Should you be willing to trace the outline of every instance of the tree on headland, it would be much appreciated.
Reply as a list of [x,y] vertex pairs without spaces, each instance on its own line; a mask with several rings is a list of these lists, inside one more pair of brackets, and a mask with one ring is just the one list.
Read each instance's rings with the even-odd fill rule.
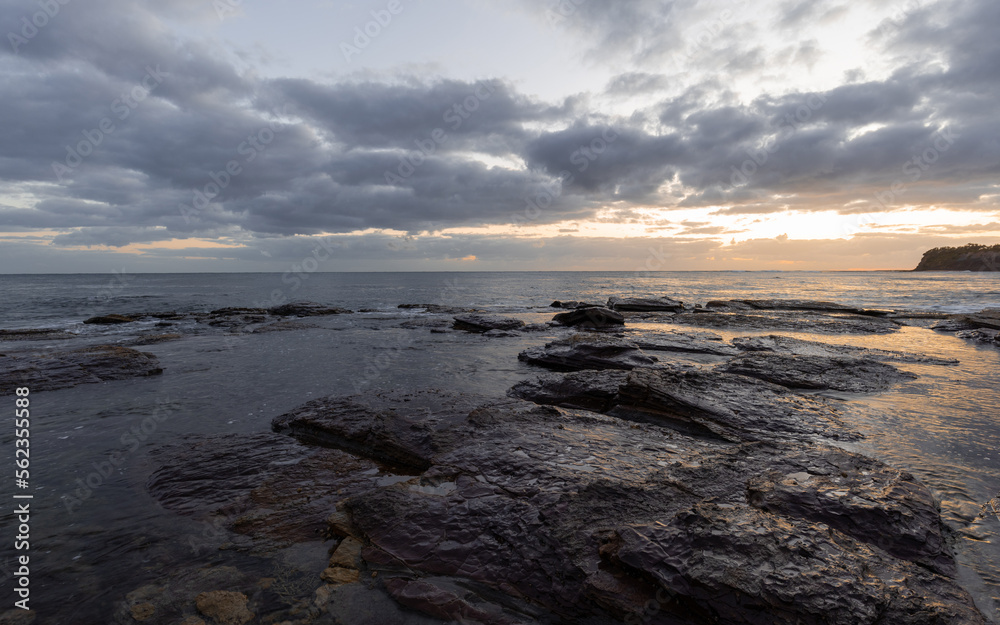
[[932,249],[924,253],[923,257],[914,271],[995,271],[1000,272],[1000,245],[989,246],[972,243],[961,247],[941,247]]

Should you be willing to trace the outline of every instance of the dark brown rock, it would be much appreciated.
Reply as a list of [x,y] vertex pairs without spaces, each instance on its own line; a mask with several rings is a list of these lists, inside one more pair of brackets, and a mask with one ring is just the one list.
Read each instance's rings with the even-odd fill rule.
[[135,322],[137,319],[136,317],[113,314],[110,315],[98,316],[87,319],[82,323],[93,325],[113,325],[131,323]]
[[651,312],[680,312],[684,310],[684,306],[682,302],[667,297],[651,298],[636,298],[634,297],[622,298],[612,296],[607,303],[607,308],[618,311]]
[[475,312],[477,311],[468,308],[435,304],[401,304],[396,308],[409,310],[422,309],[427,313],[448,314],[455,315],[455,314]]
[[984,329],[964,330],[956,333],[956,337],[973,341],[979,343],[996,345],[1000,343],[1000,330],[994,330],[983,328]]
[[736,312],[726,309],[705,309],[690,312],[678,313],[669,318],[670,323],[703,327],[723,328],[738,331],[755,330],[804,332],[826,334],[890,334],[898,331],[900,326],[890,319],[851,314],[823,313],[805,310],[766,310],[748,309],[744,312]]
[[493,330],[509,331],[518,329],[526,326],[523,321],[513,318],[487,314],[477,313],[471,313],[454,317],[454,328],[471,332],[480,333],[484,333]]
[[[488,611],[472,604],[462,596],[470,593],[457,588],[449,588],[435,582],[402,578],[393,578],[385,581],[385,586],[390,595],[403,606],[423,613],[446,622],[450,622],[487,625],[516,625],[520,622],[504,615],[497,610]],[[481,598],[478,603],[482,605]]]
[[591,328],[605,328],[619,326],[623,326],[625,322],[622,315],[606,308],[594,307],[578,308],[570,312],[562,313],[558,314],[553,317],[553,321],[566,326],[573,326]]
[[901,371],[891,365],[863,358],[795,355],[769,352],[752,352],[736,358],[719,367],[720,371],[748,376],[792,388],[818,390],[834,390],[859,393],[868,393],[884,391],[901,382],[916,378],[913,374]]
[[584,372],[546,375],[514,385],[510,392],[513,396],[543,404],[597,410],[626,419],[660,424],[683,432],[732,441],[825,438],[856,440],[861,436],[844,424],[839,410],[824,399],[799,395],[781,386],[737,375],[696,368],[661,367],[656,369],[638,369],[626,374],[614,371]]
[[346,309],[334,307],[330,307],[311,302],[294,302],[270,308],[269,311],[271,315],[286,317],[291,316],[305,317],[314,316],[324,316],[346,314],[351,314],[352,311]]
[[935,330],[949,332],[984,329],[993,330],[1000,330],[1000,310],[996,309],[987,309],[974,314],[964,314],[954,315],[932,327]]
[[375,397],[332,397],[317,399],[272,420],[272,430],[288,434],[308,443],[339,449],[371,459],[393,468],[400,473],[419,473],[431,466],[431,458],[444,445],[454,425],[464,422],[470,410],[483,401],[482,397],[437,393],[414,393],[410,394],[391,394]]
[[[946,543],[944,525],[937,514],[937,505],[929,491],[909,473],[893,470],[874,460],[846,452],[839,454],[830,450],[825,456],[807,456],[803,452],[790,454],[786,462],[797,462],[805,470],[793,471],[788,467],[767,469],[747,481],[747,496],[750,504],[762,510],[787,516],[821,522],[904,560],[912,561],[940,574],[953,577],[957,574],[956,564]],[[884,527],[893,527],[893,533],[883,533]]]
[[158,344],[181,339],[184,335],[173,333],[168,333],[166,334],[152,334],[142,335],[133,340],[128,343],[131,346],[142,346]]
[[56,329],[20,329],[18,330],[0,330],[0,341],[33,341],[56,340],[78,338],[77,334],[71,333]]
[[227,307],[211,311],[208,315],[215,317],[252,315],[257,316],[269,315],[269,310],[264,308]]
[[544,405],[552,405],[569,408],[576,408],[604,413],[610,411],[617,403],[619,388],[625,383],[628,374],[624,371],[580,371],[571,375],[555,374],[546,374],[520,382],[511,388],[508,395]]
[[212,619],[220,625],[243,625],[255,619],[255,615],[248,609],[248,597],[242,593],[231,591],[211,591],[200,593],[196,599],[197,610],[202,614]]
[[657,364],[657,359],[646,354],[633,343],[618,337],[593,333],[575,335],[569,339],[551,342],[542,347],[533,347],[521,352],[517,358],[528,363],[560,371],[570,371],[590,369],[614,369],[627,370],[639,367],[648,367]]
[[864,543],[821,524],[806,523],[743,507],[704,503],[679,514],[665,524],[629,525],[616,530],[621,542],[611,558],[656,583],[669,593],[668,609],[691,616],[694,623],[760,623],[779,624],[822,623],[844,625],[887,623],[977,625],[986,623],[967,594],[945,578],[909,562],[897,560]]
[[312,541],[328,530],[330,513],[347,496],[369,490],[388,477],[374,461],[329,448],[303,445],[293,438],[266,432],[249,435],[192,436],[182,442],[154,449],[151,453],[157,464],[146,484],[151,495],[166,510],[194,518],[209,525],[206,531],[188,538],[188,546],[196,553],[214,551],[223,542],[234,542],[260,549],[276,549],[300,542]]
[[853,307],[830,302],[792,299],[739,299],[727,301],[712,301],[707,304],[707,308],[734,308],[744,310],[750,309],[759,310],[810,311],[816,312],[841,313],[880,317],[890,315],[893,311],[876,310]]
[[[503,619],[526,600],[543,611],[541,621],[644,619],[651,598],[657,598],[650,623],[874,623],[881,622],[983,624],[969,596],[944,574],[954,566],[940,535],[941,526],[929,492],[915,480],[874,460],[821,444],[761,442],[733,445],[594,414],[502,402],[474,408],[464,423],[453,423],[454,435],[440,438],[429,469],[420,478],[353,495],[343,503],[350,528],[367,545],[361,554],[405,605],[440,618],[474,617],[467,607]],[[647,369],[623,375],[653,374]]]
[[767,336],[739,337],[732,340],[733,345],[740,350],[748,352],[769,352],[801,356],[818,356],[862,358],[880,361],[942,365],[958,365],[958,360],[941,358],[913,353],[815,342],[779,335],[769,335]]
[[725,356],[733,356],[739,353],[737,349],[723,342],[721,336],[708,332],[694,332],[684,333],[672,330],[668,331],[654,331],[644,330],[640,332],[633,332],[625,334],[629,340],[641,349],[648,351],[654,351]]

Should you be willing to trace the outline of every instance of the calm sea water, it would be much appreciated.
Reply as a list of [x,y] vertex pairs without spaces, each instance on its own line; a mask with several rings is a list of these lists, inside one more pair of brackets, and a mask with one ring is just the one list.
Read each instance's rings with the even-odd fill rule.
[[[188,435],[268,431],[271,418],[318,396],[400,388],[437,388],[496,394],[537,371],[517,361],[517,352],[548,339],[545,333],[493,340],[463,333],[439,334],[404,327],[403,322],[426,313],[396,308],[401,304],[440,304],[487,309],[535,321],[551,319],[553,299],[604,302],[609,295],[665,294],[692,303],[731,298],[808,298],[866,307],[957,312],[1000,306],[1000,274],[875,272],[867,273],[697,272],[685,273],[550,273],[206,274],[0,276],[0,328],[60,328],[83,335],[68,342],[0,342],[2,354],[125,341],[148,327],[138,323],[119,327],[84,326],[81,320],[96,314],[172,311],[195,312],[230,306],[267,306],[298,299],[372,312],[323,318],[314,329],[240,336],[200,335],[141,348],[158,356],[165,375],[42,393],[33,396],[32,473],[35,498],[32,505],[32,602],[39,610],[39,623],[105,623],[128,592],[161,579],[169,562],[194,560],[185,538],[203,533],[199,523],[163,510],[145,491],[145,481],[157,465],[149,452]],[[907,327],[890,336],[799,336],[807,339],[922,352],[960,359],[959,367],[903,366],[921,377],[884,394],[853,399],[861,407],[856,424],[868,437],[857,449],[917,475],[938,495],[962,564],[961,580],[988,617],[996,619],[1000,598],[1000,518],[980,516],[981,505],[1000,490],[1000,395],[996,383],[1000,352],[921,327]],[[165,405],[171,414],[81,506],[69,512],[63,499],[112,452],[124,452],[121,435]],[[277,561],[294,564],[306,580],[317,580],[326,558],[326,547],[317,543],[311,558],[299,552],[260,557],[221,551],[201,555],[206,565],[230,565],[272,576]],[[0,504],[5,517],[0,544],[1,595],[13,601],[10,500],[15,488],[12,479],[0,481]],[[13,426],[0,430],[4,467],[13,463]],[[754,332],[722,333],[726,339]]]

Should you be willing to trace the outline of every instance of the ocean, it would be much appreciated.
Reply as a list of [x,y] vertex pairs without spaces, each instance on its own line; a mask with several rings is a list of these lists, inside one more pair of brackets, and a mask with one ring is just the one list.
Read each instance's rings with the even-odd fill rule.
[[[0,353],[37,352],[93,344],[126,344],[142,334],[175,333],[182,338],[136,348],[158,357],[163,375],[32,394],[31,600],[43,623],[118,623],[128,595],[162,580],[174,562],[236,568],[308,588],[328,558],[320,539],[270,554],[228,549],[226,532],[162,507],[146,490],[148,477],[165,462],[184,462],[162,450],[199,436],[267,432],[272,418],[320,396],[410,389],[437,389],[495,395],[539,371],[517,360],[520,350],[552,340],[544,331],[499,339],[458,332],[431,333],[453,316],[446,312],[426,312],[421,305],[473,308],[542,323],[553,317],[552,300],[606,301],[609,296],[666,295],[693,304],[730,299],[792,298],[830,301],[857,307],[955,313],[1000,307],[1000,273],[789,272],[286,273],[282,274],[0,275],[0,329],[56,329],[75,334],[76,338],[44,341],[0,341]],[[996,383],[1000,351],[931,330],[927,321],[885,336],[782,333],[811,340],[926,353],[960,360],[958,367],[900,364],[920,377],[881,394],[856,397],[855,427],[867,437],[849,448],[875,456],[922,479],[938,497],[961,564],[960,582],[975,597],[981,610],[996,623],[1000,604],[1000,517],[981,514],[983,504],[1000,491],[1000,393]],[[280,331],[260,333],[229,332],[187,320],[168,322],[154,319],[116,326],[84,325],[85,318],[102,314],[197,313],[227,307],[270,307],[292,301],[311,301],[356,312],[306,320]],[[0,543],[0,577],[9,596],[14,565],[13,478],[0,481],[5,528]],[[0,433],[5,467],[14,463],[14,427],[10,419]],[[710,329],[727,339],[763,332]],[[630,323],[636,332],[671,326],[652,322]],[[125,461],[112,469],[106,460],[117,452]]]

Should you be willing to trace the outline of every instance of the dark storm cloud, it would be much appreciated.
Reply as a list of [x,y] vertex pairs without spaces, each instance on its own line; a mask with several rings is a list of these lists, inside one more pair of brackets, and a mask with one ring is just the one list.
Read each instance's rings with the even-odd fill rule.
[[661,184],[673,178],[676,165],[684,160],[685,151],[679,137],[671,135],[655,137],[640,131],[624,127],[620,129],[610,122],[605,124],[577,124],[565,130],[543,134],[529,144],[525,151],[526,160],[532,166],[543,170],[553,176],[563,176],[566,181],[563,188],[571,193],[596,194],[602,199],[613,200],[622,199],[638,201],[653,197]]
[[527,137],[522,125],[527,122],[557,121],[566,117],[568,104],[561,108],[544,106],[514,92],[510,86],[498,80],[487,80],[472,84],[451,80],[431,84],[417,83],[406,85],[367,83],[323,85],[307,80],[281,80],[272,85],[278,96],[295,102],[299,114],[310,118],[346,147],[420,149],[418,142],[427,142],[434,130],[440,129],[447,138],[437,146],[440,150],[473,149],[489,152],[502,151],[501,143],[488,141],[491,136],[516,145]]
[[[375,229],[422,232],[462,225],[522,223],[532,198],[546,198],[544,209],[527,215],[531,224],[589,218],[612,202],[623,213],[636,205],[724,206],[718,215],[785,211],[790,200],[774,201],[775,194],[795,194],[794,209],[894,210],[923,196],[977,210],[996,210],[988,182],[1000,172],[1000,121],[994,111],[1000,75],[1000,5],[985,0],[919,6],[892,21],[892,30],[873,24],[872,40],[900,61],[888,79],[840,85],[822,93],[785,93],[742,103],[727,91],[725,74],[711,75],[676,96],[622,119],[588,109],[586,96],[545,103],[523,94],[502,78],[473,82],[412,77],[402,82],[324,82],[308,79],[263,80],[236,69],[232,51],[179,37],[162,19],[206,19],[209,2],[132,3],[121,0],[71,2],[15,51],[8,40],[0,53],[0,92],[14,95],[0,99],[0,186],[39,198],[31,208],[0,206],[0,229],[81,229],[56,239],[60,246],[121,245],[227,234],[268,237]],[[560,24],[587,32],[597,57],[642,59],[677,52],[678,17],[694,3],[645,0],[627,3],[587,0]],[[746,41],[720,37],[688,57],[699,65],[750,72],[772,61]],[[609,81],[604,93],[623,97],[663,92],[672,86],[669,76],[629,70]],[[22,17],[37,12],[39,4],[19,0],[0,7],[0,25],[15,33]],[[788,3],[782,19],[789,25],[829,17],[831,9]],[[808,41],[788,49],[788,63],[809,64],[816,52]],[[687,197],[668,196],[667,184],[686,186]],[[934,53],[947,60],[947,69],[933,62]],[[942,150],[942,132],[953,139]]]

